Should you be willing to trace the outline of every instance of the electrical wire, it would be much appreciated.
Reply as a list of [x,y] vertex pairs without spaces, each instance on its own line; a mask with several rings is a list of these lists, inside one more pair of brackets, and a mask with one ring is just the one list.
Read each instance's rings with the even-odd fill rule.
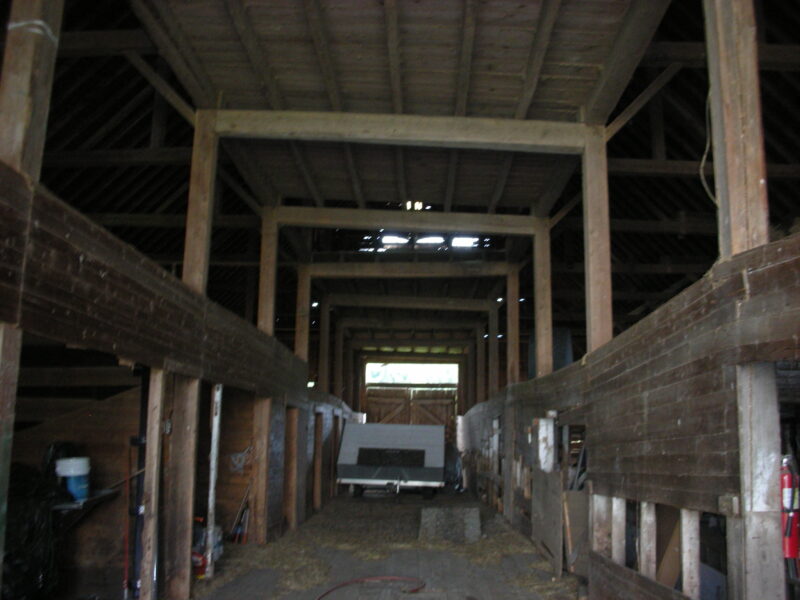
[[705,111],[705,125],[706,141],[704,150],[699,169],[699,173],[702,185],[706,193],[712,202],[717,206],[717,200],[715,196],[712,192],[706,178],[705,171],[705,167],[711,147],[711,135],[710,112],[711,89],[709,88],[706,100]]
[[363,583],[380,582],[407,582],[416,585],[412,589],[406,590],[402,593],[411,594],[417,593],[425,587],[426,583],[422,580],[418,578],[397,576],[375,576],[353,579],[336,585],[317,597],[316,600],[321,600],[335,591],[349,586]]

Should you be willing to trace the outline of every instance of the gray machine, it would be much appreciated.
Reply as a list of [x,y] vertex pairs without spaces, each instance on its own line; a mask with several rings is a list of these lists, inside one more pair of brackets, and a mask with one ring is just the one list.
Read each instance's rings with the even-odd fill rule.
[[359,496],[365,487],[378,487],[392,489],[399,492],[400,488],[420,488],[429,494],[445,485],[445,426],[428,425],[358,424],[348,422],[345,426],[337,463],[337,483],[353,485],[355,494]]

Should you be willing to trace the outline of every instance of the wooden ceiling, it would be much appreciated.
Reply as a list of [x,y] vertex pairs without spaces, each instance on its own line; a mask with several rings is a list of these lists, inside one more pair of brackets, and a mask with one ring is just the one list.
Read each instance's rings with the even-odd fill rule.
[[[138,60],[153,69],[191,107],[497,118],[608,124],[671,64],[683,65],[645,109],[628,122],[609,143],[615,323],[618,330],[634,322],[701,275],[716,260],[715,207],[703,190],[697,168],[706,143],[702,9],[695,0],[482,0],[354,1],[158,0],[111,0],[100,7],[86,0],[68,0],[47,140],[44,182],[58,194],[170,269],[180,268],[192,130],[132,64]],[[222,145],[219,212],[214,233],[209,295],[240,314],[250,317],[257,277],[258,227],[254,211],[263,205],[366,208],[399,211],[409,199],[434,212],[567,215],[553,231],[554,319],[582,335],[583,289],[579,159],[568,155],[327,142],[229,139]],[[800,93],[800,50],[792,44],[800,10],[791,5],[759,2],[764,50],[763,94],[772,222],[777,235],[786,234],[799,214],[794,187],[800,143],[793,108]],[[277,334],[291,340],[295,261],[416,261],[507,260],[523,264],[521,296],[531,300],[530,239],[508,236],[483,236],[477,248],[459,253],[449,248],[373,251],[378,230],[357,227],[332,229],[283,228]],[[315,280],[315,297],[330,293],[442,296],[486,299],[503,295],[499,278],[433,280]],[[361,308],[341,310],[341,314],[419,319],[420,311]]]

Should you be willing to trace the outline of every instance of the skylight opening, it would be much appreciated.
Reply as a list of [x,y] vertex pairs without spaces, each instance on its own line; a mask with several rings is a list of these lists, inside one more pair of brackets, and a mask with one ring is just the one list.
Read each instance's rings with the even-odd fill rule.
[[433,245],[434,244],[443,244],[445,240],[443,236],[437,236],[428,236],[422,237],[417,239],[417,244]]
[[459,365],[455,363],[367,363],[365,370],[365,383],[372,384],[439,384],[454,385],[458,384]]
[[404,245],[409,242],[409,238],[396,235],[385,235],[381,237],[381,242],[385,245]]
[[452,238],[451,245],[454,248],[473,248],[477,246],[478,242],[478,238],[476,237],[457,236]]

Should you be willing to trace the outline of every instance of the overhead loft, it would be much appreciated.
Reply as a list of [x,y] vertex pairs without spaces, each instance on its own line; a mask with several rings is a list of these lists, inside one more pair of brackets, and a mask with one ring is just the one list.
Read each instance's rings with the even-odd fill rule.
[[[531,477],[536,477],[532,420],[551,419],[560,427],[583,427],[588,449],[600,458],[587,469],[596,524],[591,557],[597,591],[624,580],[616,596],[695,597],[698,544],[687,536],[682,592],[658,590],[648,562],[639,572],[624,566],[620,517],[627,501],[645,512],[662,502],[684,516],[689,536],[702,510],[729,520],[728,548],[743,552],[741,581],[728,572],[733,598],[764,595],[769,568],[745,541],[765,521],[774,525],[775,505],[747,500],[775,472],[753,467],[776,449],[771,365],[797,362],[797,239],[800,215],[794,185],[800,174],[795,98],[800,94],[800,46],[794,43],[798,12],[786,3],[616,0],[305,2],[126,0],[17,0],[2,14],[4,59],[0,89],[0,198],[4,246],[0,246],[0,333],[4,405],[12,408],[18,371],[26,394],[41,339],[56,351],[101,352],[105,360],[150,369],[138,385],[151,396],[150,436],[165,442],[150,447],[145,470],[151,507],[165,478],[162,539],[169,539],[156,583],[170,599],[189,596],[191,576],[186,558],[194,497],[215,485],[196,481],[197,448],[211,443],[196,426],[212,385],[231,387],[237,427],[222,444],[253,443],[254,470],[236,484],[253,489],[254,539],[260,541],[301,524],[332,487],[328,465],[342,422],[364,407],[363,364],[371,359],[458,363],[463,378],[453,408],[478,435],[467,452],[477,466],[503,459],[504,471],[489,478],[487,498],[518,529],[531,528]],[[671,461],[648,454],[661,435],[684,439],[688,427],[699,440]],[[722,483],[718,493],[699,491],[689,464],[705,465]],[[723,457],[699,457],[716,434],[724,436]],[[223,504],[235,504],[229,480],[219,485]],[[605,419],[631,426],[615,438]],[[561,518],[539,514],[540,522],[561,529]],[[673,478],[668,485],[643,485],[646,477]],[[155,515],[146,522],[151,545],[158,529]],[[9,436],[14,426],[13,409],[2,421]],[[172,406],[170,437],[160,425]],[[574,351],[556,361],[558,343]],[[664,430],[651,428],[666,413]],[[151,551],[144,571],[159,560]],[[766,420],[748,421],[753,409]]]

